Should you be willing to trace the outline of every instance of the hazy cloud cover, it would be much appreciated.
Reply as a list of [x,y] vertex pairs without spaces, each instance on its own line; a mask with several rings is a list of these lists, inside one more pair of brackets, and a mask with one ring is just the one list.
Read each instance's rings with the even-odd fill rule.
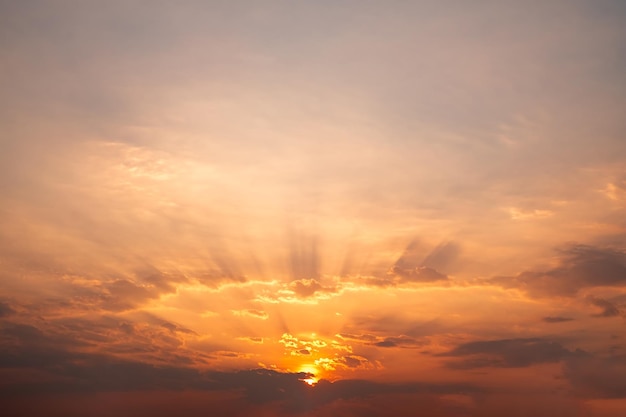
[[626,275],[626,8],[622,0],[481,1],[467,2],[342,0],[338,1],[91,1],[0,1],[0,394],[6,415],[25,416],[253,416],[414,416],[416,410],[427,416],[558,416],[620,417],[626,413],[625,365]]

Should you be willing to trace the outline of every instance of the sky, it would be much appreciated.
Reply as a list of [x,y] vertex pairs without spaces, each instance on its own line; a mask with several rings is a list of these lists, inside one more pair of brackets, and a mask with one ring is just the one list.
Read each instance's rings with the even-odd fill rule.
[[545,416],[618,417],[626,414],[626,4],[622,0],[480,1],[269,0],[259,1],[136,1],[0,0],[0,398],[7,416],[181,416],[429,416],[436,417]]

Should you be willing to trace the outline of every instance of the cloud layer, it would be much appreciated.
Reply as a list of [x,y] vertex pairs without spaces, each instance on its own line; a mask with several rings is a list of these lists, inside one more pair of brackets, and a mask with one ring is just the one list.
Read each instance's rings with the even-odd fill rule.
[[527,2],[481,0],[472,2],[282,1],[48,1],[0,2],[0,398],[9,415],[48,416],[172,415],[275,416],[414,416],[416,411],[432,417],[517,415],[614,417],[626,415],[624,380],[626,292],[626,83],[626,8],[622,0]]

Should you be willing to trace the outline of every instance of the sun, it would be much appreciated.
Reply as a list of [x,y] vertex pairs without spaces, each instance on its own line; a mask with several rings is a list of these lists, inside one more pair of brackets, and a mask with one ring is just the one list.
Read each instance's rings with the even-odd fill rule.
[[318,381],[319,380],[316,376],[319,371],[318,370],[318,369],[311,365],[304,365],[299,368],[299,372],[304,372],[312,375],[311,376],[305,379],[301,380],[310,386],[311,386],[315,385]]

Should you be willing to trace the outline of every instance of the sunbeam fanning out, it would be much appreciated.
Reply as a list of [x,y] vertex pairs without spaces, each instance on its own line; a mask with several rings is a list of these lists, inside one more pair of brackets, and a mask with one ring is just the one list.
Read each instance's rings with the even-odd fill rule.
[[8,417],[201,417],[209,415],[232,417],[413,417],[417,414],[432,417],[624,417],[626,406],[626,0],[437,1],[315,0],[177,0],[14,0],[0,2],[0,412]]

